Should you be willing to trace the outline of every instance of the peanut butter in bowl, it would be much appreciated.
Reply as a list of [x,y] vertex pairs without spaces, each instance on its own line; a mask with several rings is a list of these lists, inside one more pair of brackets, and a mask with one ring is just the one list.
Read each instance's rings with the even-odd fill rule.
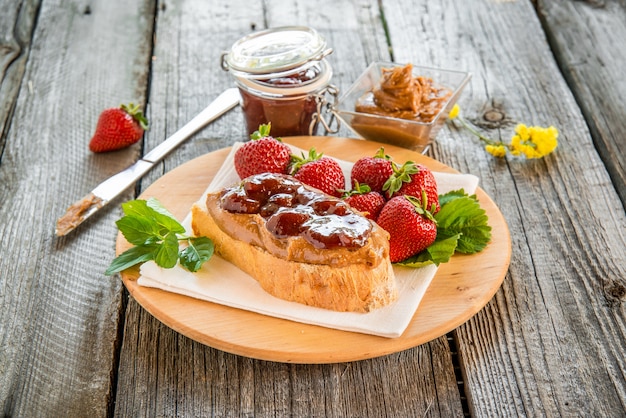
[[426,151],[445,121],[450,110],[470,78],[470,74],[465,72],[443,70],[424,67],[418,67],[411,64],[402,65],[390,63],[373,63],[348,90],[338,103],[338,115],[356,134],[365,139],[373,141],[387,143],[422,152]]

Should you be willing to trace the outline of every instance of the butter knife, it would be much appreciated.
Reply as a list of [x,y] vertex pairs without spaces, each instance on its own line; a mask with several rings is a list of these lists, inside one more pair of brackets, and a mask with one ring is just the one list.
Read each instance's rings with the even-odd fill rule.
[[56,236],[65,236],[133,184],[144,175],[157,163],[171,151],[199,130],[237,105],[241,99],[237,88],[229,88],[221,94],[201,112],[184,126],[128,168],[114,175],[100,184],[84,197],[71,205],[63,216],[58,219],[55,230]]

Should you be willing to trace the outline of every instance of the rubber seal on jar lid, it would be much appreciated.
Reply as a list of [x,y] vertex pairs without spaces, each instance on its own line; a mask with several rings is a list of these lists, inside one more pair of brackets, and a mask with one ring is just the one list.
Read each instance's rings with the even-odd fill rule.
[[222,68],[232,71],[238,75],[251,77],[276,73],[283,73],[304,66],[312,62],[319,61],[332,52],[332,49],[326,49],[326,42],[314,29],[302,26],[285,26],[257,32],[244,37],[233,44],[230,51],[222,54]]
[[322,59],[319,63],[320,69],[320,75],[309,82],[298,85],[287,86],[281,85],[272,86],[271,84],[263,83],[250,77],[236,76],[235,79],[238,86],[253,94],[261,96],[268,96],[277,99],[283,98],[287,99],[319,92],[328,86],[333,73],[332,69],[326,60]]

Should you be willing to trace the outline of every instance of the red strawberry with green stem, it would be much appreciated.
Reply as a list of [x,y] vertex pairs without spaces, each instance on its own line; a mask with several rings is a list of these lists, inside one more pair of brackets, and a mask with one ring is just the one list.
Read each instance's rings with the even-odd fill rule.
[[311,148],[307,157],[303,152],[302,157],[292,155],[292,161],[290,174],[302,182],[323,192],[336,197],[341,197],[341,192],[345,187],[345,177],[339,164],[333,159],[317,153],[315,148]]
[[384,148],[381,147],[373,157],[363,157],[356,161],[351,170],[351,183],[354,188],[355,183],[366,184],[370,187],[372,191],[383,193],[383,187],[385,183],[393,173],[391,157],[384,153]]
[[369,219],[375,220],[386,202],[385,198],[379,193],[375,191],[372,191],[368,185],[356,182],[353,190],[348,191],[344,191],[343,196],[345,202],[349,204],[352,208],[361,212]]
[[412,161],[408,161],[399,168],[394,162],[393,167],[393,175],[388,179],[383,188],[387,198],[390,199],[396,196],[409,195],[421,200],[422,198],[422,191],[425,191],[430,207],[427,209],[434,214],[438,212],[440,208],[438,197],[437,183],[431,170],[423,164],[417,164]]
[[278,138],[274,138],[270,136],[271,124],[259,126],[259,130],[254,132],[251,136],[251,141],[245,143],[235,152],[234,159],[234,166],[237,173],[241,179],[257,174],[266,173],[272,173],[287,174],[291,156],[291,149]]
[[129,146],[139,141],[145,131],[148,127],[148,122],[137,105],[131,103],[120,107],[106,109],[100,114],[94,134],[89,143],[89,149],[93,152],[97,153],[118,150]]
[[436,223],[432,215],[426,208],[428,204],[428,199],[424,191],[421,201],[412,196],[397,196],[389,200],[385,205],[378,216],[377,223],[390,234],[390,261],[395,263],[402,261],[424,250],[435,241],[437,233]]

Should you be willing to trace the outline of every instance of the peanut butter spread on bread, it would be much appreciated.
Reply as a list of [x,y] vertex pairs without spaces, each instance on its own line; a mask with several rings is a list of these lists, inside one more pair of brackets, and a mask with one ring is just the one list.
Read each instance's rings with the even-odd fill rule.
[[376,267],[385,257],[387,233],[374,223],[354,211],[342,201],[307,186],[288,176],[273,174],[262,174],[244,180],[241,184],[218,193],[208,195],[206,203],[209,212],[219,227],[232,238],[263,248],[277,257],[290,261],[338,266],[360,263]]
[[281,299],[335,311],[366,312],[388,305],[397,299],[398,294],[393,270],[389,257],[388,233],[373,222],[355,212],[344,202],[302,184],[292,177],[273,174],[263,174],[245,179],[239,184],[207,196],[205,204],[197,203],[192,206],[192,228],[195,235],[208,237],[213,240],[217,254],[254,278],[266,292]]

